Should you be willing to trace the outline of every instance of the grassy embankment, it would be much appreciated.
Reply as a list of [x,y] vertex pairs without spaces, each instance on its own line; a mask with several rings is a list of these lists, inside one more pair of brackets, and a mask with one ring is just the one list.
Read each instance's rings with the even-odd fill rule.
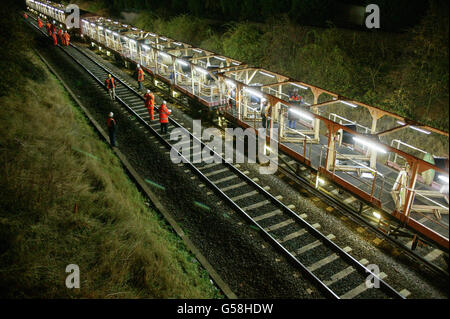
[[[0,61],[4,71],[0,81],[0,148],[0,296],[4,298],[209,298],[218,296],[206,273],[197,266],[179,238],[172,233],[156,213],[147,207],[143,198],[124,172],[118,159],[104,142],[100,140],[58,81],[31,51],[32,41],[24,36],[27,27],[16,18],[0,23],[1,32],[12,23],[11,36],[4,44]],[[66,265],[74,263],[80,267],[81,289],[66,289]],[[74,204],[78,204],[78,211],[74,212]]]

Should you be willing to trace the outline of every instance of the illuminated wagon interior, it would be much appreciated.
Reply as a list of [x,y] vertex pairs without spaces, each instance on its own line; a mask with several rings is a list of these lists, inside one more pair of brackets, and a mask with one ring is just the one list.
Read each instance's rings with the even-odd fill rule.
[[[316,86],[264,69],[252,66],[234,59],[120,22],[97,16],[82,16],[81,31],[83,38],[99,49],[118,53],[129,63],[139,64],[158,81],[168,83],[170,87],[195,99],[207,107],[219,107],[225,117],[245,127],[259,128],[263,126],[276,128],[280,150],[317,170],[316,185],[321,185],[317,181],[331,180],[375,207],[391,214],[444,247],[448,248],[448,209],[449,205],[448,176],[448,133],[416,122],[399,115],[350,99]],[[29,10],[64,23],[64,7],[50,2],[27,0]],[[272,130],[268,137],[275,138]],[[267,109],[269,115],[263,118]]]
[[27,9],[45,20],[47,20],[51,23],[57,23],[62,28],[66,21],[65,6],[60,4],[53,3],[49,1],[44,1],[40,2],[32,0],[26,0]]
[[181,91],[196,96],[209,105],[220,105],[221,96],[217,74],[224,71],[241,67],[241,63],[235,60],[190,45],[164,36],[138,29],[132,26],[98,16],[82,18],[81,29],[82,35],[92,41],[91,45],[96,46],[100,49],[111,49],[128,59],[139,64],[147,71],[159,77],[176,86]]

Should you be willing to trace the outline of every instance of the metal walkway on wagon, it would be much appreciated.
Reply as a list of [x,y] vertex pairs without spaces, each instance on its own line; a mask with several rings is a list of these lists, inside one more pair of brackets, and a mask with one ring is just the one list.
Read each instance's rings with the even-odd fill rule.
[[[376,187],[381,193],[380,197],[382,209],[388,213],[392,214],[395,209],[395,203],[392,197],[391,192],[393,185],[389,180],[394,181],[399,173],[390,167],[379,162],[376,165],[377,171],[385,176],[387,181],[383,184],[383,180],[379,179],[375,181]],[[449,218],[448,214],[442,214],[440,220],[437,220],[435,216],[427,216],[421,213],[412,210],[409,217],[418,223],[434,231],[448,240],[449,236]],[[320,135],[320,144],[307,144],[307,148],[306,153],[310,154],[311,166],[316,169],[325,165],[325,156],[321,155],[321,151],[322,147],[328,145],[328,137]],[[367,193],[371,193],[372,182],[364,183],[360,180],[356,178],[357,176],[355,172],[336,171],[335,174],[349,183]],[[304,147],[303,143],[284,142],[282,140],[281,144],[285,145],[300,155],[304,154]],[[338,146],[337,151],[341,154],[358,155],[358,153],[346,146]],[[250,127],[254,127],[256,122],[256,128],[261,128],[262,126],[260,117],[256,121],[247,119],[243,121]],[[416,189],[433,191],[433,188],[418,181],[416,185]],[[308,128],[297,121],[296,129],[306,129]],[[442,199],[434,199],[444,205],[448,204]],[[425,204],[420,198],[416,198],[417,202]],[[274,128],[278,127],[278,123],[274,123]]]

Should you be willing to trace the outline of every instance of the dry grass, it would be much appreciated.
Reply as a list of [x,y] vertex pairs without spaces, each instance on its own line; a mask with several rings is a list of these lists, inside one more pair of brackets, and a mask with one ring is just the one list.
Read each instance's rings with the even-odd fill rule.
[[[25,78],[21,80],[23,88],[0,98],[0,273],[0,297],[12,298],[212,298],[217,293],[210,284],[207,275],[194,264],[181,241],[166,229],[156,214],[147,208],[143,199],[121,168],[118,160],[104,143],[100,141],[79,111],[74,107],[63,89],[46,69],[38,82]],[[79,265],[81,277],[81,289],[69,289],[65,288],[66,266],[72,263]],[[43,64],[33,56],[28,55],[29,60],[44,69]],[[78,212],[74,214],[74,204],[79,206]]]

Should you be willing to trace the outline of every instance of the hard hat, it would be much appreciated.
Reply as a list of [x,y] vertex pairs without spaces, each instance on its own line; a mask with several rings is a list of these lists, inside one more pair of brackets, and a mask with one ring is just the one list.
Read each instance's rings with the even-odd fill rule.
[[152,92],[148,89],[147,88],[147,93],[151,93]]
[[167,103],[164,99],[162,104],[166,104]]
[[140,64],[137,64],[137,68],[140,68]]
[[107,76],[111,78],[112,77],[111,74],[107,74],[109,75]]
[[110,112],[109,115],[109,117],[113,117],[114,116],[113,112]]

